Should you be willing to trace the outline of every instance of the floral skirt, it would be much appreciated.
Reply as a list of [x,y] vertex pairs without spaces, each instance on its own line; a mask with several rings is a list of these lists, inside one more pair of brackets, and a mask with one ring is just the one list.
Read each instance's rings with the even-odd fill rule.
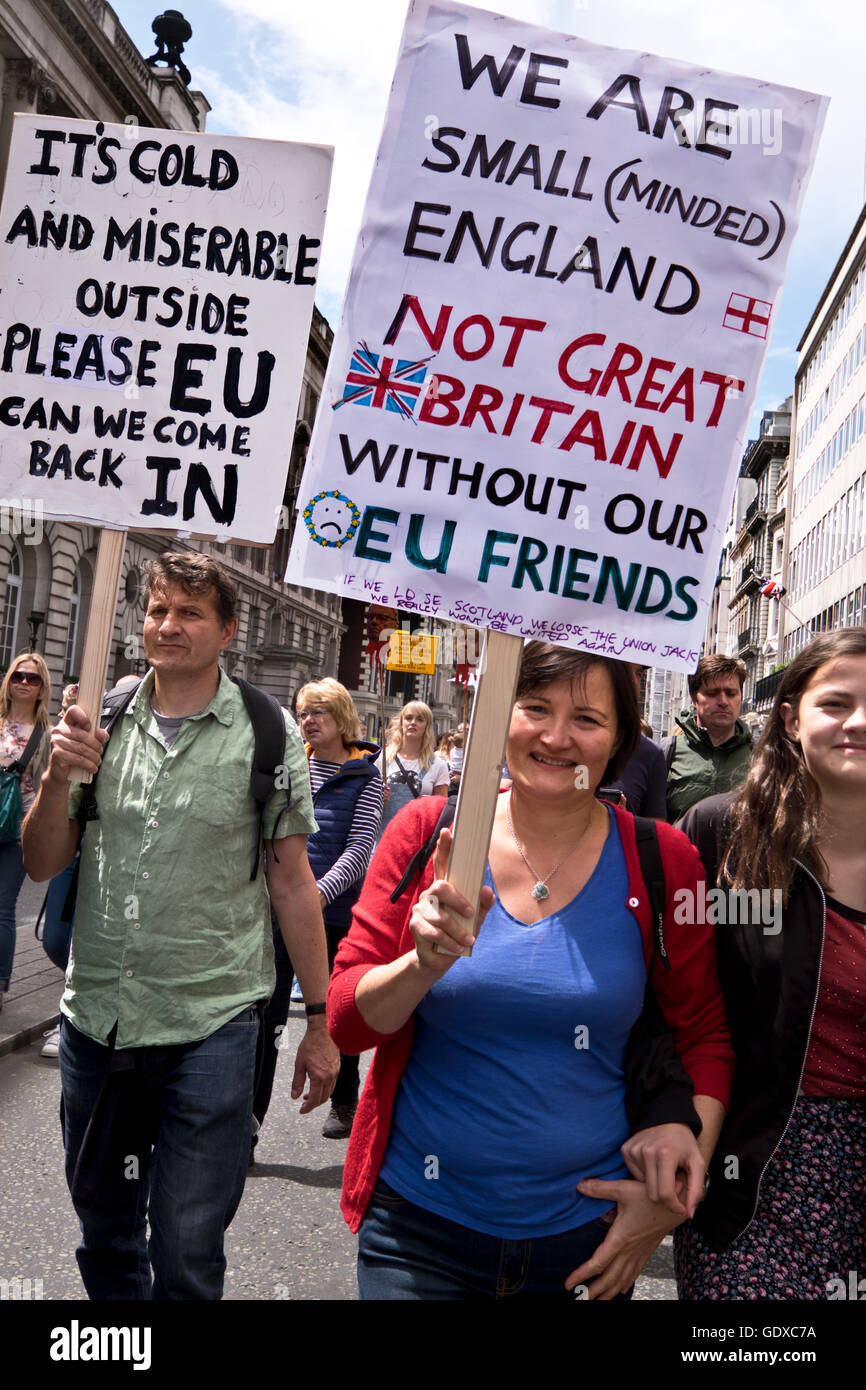
[[674,1232],[674,1263],[680,1300],[819,1300],[851,1297],[850,1289],[866,1276],[866,1103],[853,1100],[800,1098],[787,1131],[762,1179],[756,1215],[738,1240],[720,1254],[711,1250],[690,1221]]

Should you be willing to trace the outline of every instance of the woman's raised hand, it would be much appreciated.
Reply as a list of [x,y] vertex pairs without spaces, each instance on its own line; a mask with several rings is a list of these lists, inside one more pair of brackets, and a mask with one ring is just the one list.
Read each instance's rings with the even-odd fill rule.
[[473,933],[473,910],[468,900],[444,879],[452,840],[451,829],[444,828],[440,833],[434,857],[434,878],[430,888],[421,894],[409,921],[420,965],[439,975],[444,974],[464,951],[472,946],[485,917],[494,901],[493,891],[488,887],[482,887],[478,914]]

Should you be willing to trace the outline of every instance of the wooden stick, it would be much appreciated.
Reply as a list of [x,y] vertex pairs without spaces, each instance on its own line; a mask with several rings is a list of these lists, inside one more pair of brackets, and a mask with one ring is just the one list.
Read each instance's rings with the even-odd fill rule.
[[[103,528],[100,534],[92,596],[85,638],[78,702],[89,716],[92,730],[99,726],[116,605],[117,592],[126,539],[126,531]],[[70,781],[91,782],[92,774],[81,768],[70,772]]]
[[484,878],[501,776],[505,745],[512,712],[524,644],[519,637],[488,630],[482,654],[480,678],[475,693],[463,764],[446,879],[465,896],[477,911]]
[[385,753],[386,741],[385,710],[385,693],[386,665],[380,661],[379,666],[380,700],[381,742],[382,776],[383,783],[386,783],[386,760]]

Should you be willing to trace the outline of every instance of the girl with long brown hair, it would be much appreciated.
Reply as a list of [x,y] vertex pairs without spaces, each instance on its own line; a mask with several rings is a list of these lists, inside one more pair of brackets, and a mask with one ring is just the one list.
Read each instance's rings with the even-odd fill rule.
[[680,1299],[823,1299],[843,1296],[849,1271],[866,1268],[866,869],[866,630],[852,628],[820,636],[800,652],[785,671],[746,780],[737,792],[707,799],[690,810],[681,825],[699,849],[710,880],[718,878],[715,910],[720,971],[737,1064],[731,1103],[712,1163],[709,1191],[693,1222],[677,1231],[674,1246]]
[[[40,654],[24,652],[14,658],[0,686],[0,766],[5,768],[26,758],[26,763],[20,777],[20,790],[24,816],[35,799],[35,786],[47,766],[50,723],[48,712],[51,692],[50,677],[45,661]],[[25,875],[22,858],[20,833],[0,845],[0,1009],[9,986],[16,944],[16,904]],[[37,743],[32,736],[40,729],[43,737]]]

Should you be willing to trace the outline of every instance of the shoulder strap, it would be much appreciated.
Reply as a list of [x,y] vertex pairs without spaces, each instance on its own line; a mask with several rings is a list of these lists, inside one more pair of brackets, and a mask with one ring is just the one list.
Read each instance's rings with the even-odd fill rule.
[[649,899],[653,925],[653,939],[654,947],[667,970],[671,968],[664,940],[665,880],[656,824],[652,818],[633,816],[638,855],[642,874]]
[[[114,687],[103,696],[100,723],[100,727],[111,733],[115,724],[136,696],[141,682],[139,680],[138,684],[120,689]],[[96,795],[97,771],[90,783],[83,786],[77,814],[77,819],[82,831],[86,822],[98,818]],[[103,757],[107,746],[107,742],[103,747]]]
[[431,835],[410,860],[400,880],[390,895],[391,902],[396,903],[418,874],[422,873],[435,850],[440,831],[452,824],[456,810],[456,799],[447,798]]
[[254,732],[254,751],[250,777],[250,793],[259,807],[259,832],[250,880],[256,879],[261,855],[265,806],[276,789],[276,777],[282,770],[286,802],[278,820],[291,808],[291,782],[285,764],[286,727],[281,707],[275,697],[239,676],[231,676],[240,691]]
[[399,768],[405,783],[409,788],[414,800],[417,799],[420,793],[416,789],[414,781],[410,779],[410,777],[403,765],[398,755],[394,753],[394,760]]
[[46,731],[38,723],[33,730],[21,756],[4,770],[8,771],[24,772],[35,753]]

